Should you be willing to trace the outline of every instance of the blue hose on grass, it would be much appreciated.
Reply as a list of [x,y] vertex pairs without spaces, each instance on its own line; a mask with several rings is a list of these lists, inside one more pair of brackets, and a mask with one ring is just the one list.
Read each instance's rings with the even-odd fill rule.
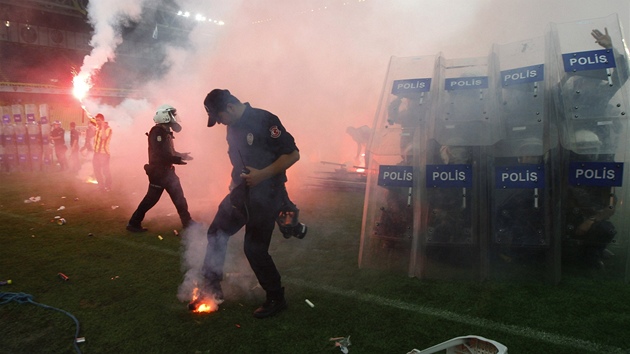
[[76,339],[78,338],[80,327],[79,321],[70,313],[66,311],[43,304],[35,302],[32,295],[23,293],[16,293],[0,292],[0,306],[8,303],[14,301],[21,304],[25,303],[29,303],[48,309],[54,310],[63,313],[72,318],[76,325],[75,340],[73,341],[73,345],[77,353],[81,354],[81,352],[77,344]]

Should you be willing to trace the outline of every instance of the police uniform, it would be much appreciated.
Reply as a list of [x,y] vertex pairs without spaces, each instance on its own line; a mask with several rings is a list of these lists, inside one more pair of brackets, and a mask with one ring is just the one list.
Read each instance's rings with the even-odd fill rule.
[[71,165],[72,170],[77,171],[80,169],[79,152],[79,137],[80,133],[74,126],[70,131],[70,158],[72,166]]
[[253,187],[247,187],[240,176],[245,166],[262,169],[270,165],[280,157],[298,150],[293,137],[283,126],[278,117],[267,111],[251,107],[248,103],[244,103],[245,109],[241,118],[235,123],[227,126],[228,154],[233,167],[231,174],[233,188],[230,194],[226,196],[220,204],[216,215],[208,230],[208,250],[203,268],[203,274],[211,291],[215,290],[223,277],[223,268],[228,239],[245,225],[244,252],[261,286],[267,293],[268,299],[283,298],[283,290],[281,286],[281,277],[268,251],[275,222],[286,196],[285,184],[287,180],[285,172],[276,175]]
[[148,134],[148,147],[149,163],[144,166],[149,179],[149,186],[148,191],[129,221],[129,225],[141,230],[141,223],[145,216],[146,212],[152,208],[159,200],[164,190],[169,194],[176,208],[184,228],[189,226],[192,221],[188,208],[187,202],[182,189],[179,177],[176,174],[173,164],[186,164],[182,159],[181,155],[175,151],[173,141],[174,137],[172,131],[161,124],[156,124]]
[[[613,241],[617,233],[616,226],[608,219],[615,211],[617,199],[611,187],[595,186],[579,186],[569,185],[567,189],[566,202],[567,207],[566,218],[567,225],[565,229],[568,233],[568,241],[573,241],[572,244],[577,246],[578,253],[575,261],[580,262],[587,266],[599,268],[603,267],[603,260],[604,252],[609,243]],[[612,156],[605,154],[598,154],[596,158],[590,158],[570,152],[571,161],[592,161],[605,162],[612,161]]]
[[65,144],[65,130],[59,125],[57,125],[51,130],[50,135],[51,139],[54,143],[55,154],[60,165],[62,171],[66,169],[67,165],[66,155],[67,147]]
[[[402,163],[405,164],[410,163],[413,153],[413,136],[414,130],[422,123],[422,113],[420,109],[421,107],[419,104],[420,96],[409,95],[409,97],[404,97],[399,96],[388,105],[388,124],[401,124],[400,142],[401,156],[403,159]],[[403,103],[403,97],[405,102]]]

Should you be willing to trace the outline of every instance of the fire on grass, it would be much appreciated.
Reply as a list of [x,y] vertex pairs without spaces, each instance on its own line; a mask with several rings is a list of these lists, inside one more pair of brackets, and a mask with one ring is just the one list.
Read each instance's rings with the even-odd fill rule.
[[212,298],[201,297],[201,292],[199,288],[195,288],[192,295],[192,299],[188,306],[190,311],[197,313],[208,313],[213,312],[218,310],[219,302]]

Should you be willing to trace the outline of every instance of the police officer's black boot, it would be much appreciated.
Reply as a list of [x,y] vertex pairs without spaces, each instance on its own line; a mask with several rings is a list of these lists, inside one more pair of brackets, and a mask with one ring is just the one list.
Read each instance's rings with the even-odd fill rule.
[[267,293],[267,300],[258,308],[254,311],[253,316],[260,319],[272,316],[284,310],[288,307],[286,300],[284,296],[284,288],[282,288],[278,291],[270,292]]
[[131,232],[138,233],[144,232],[148,231],[148,229],[141,226],[141,225],[142,224],[129,222],[126,227],[127,230]]

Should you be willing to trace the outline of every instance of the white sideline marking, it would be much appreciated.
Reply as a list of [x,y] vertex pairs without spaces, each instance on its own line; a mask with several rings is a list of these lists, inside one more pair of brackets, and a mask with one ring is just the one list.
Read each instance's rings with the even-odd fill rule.
[[459,323],[525,337],[539,341],[567,347],[572,347],[577,349],[581,352],[587,351],[597,353],[627,353],[627,351],[616,347],[595,343],[585,340],[550,333],[526,327],[504,324],[480,318],[464,315],[420,305],[412,304],[375,295],[367,294],[352,290],[345,290],[330,286],[321,284],[317,284],[299,279],[285,277],[282,278],[287,282],[295,285],[346,297],[362,301],[409,311],[424,315],[432,316]]

